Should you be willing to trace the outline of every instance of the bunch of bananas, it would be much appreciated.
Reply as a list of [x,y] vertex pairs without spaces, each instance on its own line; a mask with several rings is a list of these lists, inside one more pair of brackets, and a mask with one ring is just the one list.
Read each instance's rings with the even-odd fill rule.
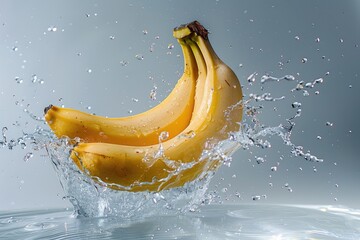
[[[133,116],[118,118],[109,118],[92,115],[72,109],[58,107],[51,105],[45,109],[45,119],[57,137],[81,138],[81,142],[75,145],[70,156],[76,165],[95,179],[107,184],[111,188],[119,190],[136,191],[155,191],[182,186],[186,183],[195,179],[203,173],[220,165],[219,161],[208,161],[202,158],[203,150],[211,138],[212,142],[227,139],[230,132],[238,131],[242,117],[242,90],[238,79],[232,70],[217,56],[208,39],[208,32],[199,22],[195,21],[188,24],[175,28],[173,34],[180,44],[184,57],[184,72],[171,93],[160,104],[145,112]],[[191,166],[177,172],[178,167],[192,162]]]

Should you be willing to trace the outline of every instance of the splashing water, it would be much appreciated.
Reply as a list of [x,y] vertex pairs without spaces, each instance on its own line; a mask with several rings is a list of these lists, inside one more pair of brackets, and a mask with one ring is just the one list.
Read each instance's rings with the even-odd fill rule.
[[[76,215],[87,216],[115,216],[123,218],[145,217],[150,215],[192,211],[201,205],[211,203],[216,196],[211,193],[207,193],[208,185],[215,172],[211,171],[205,171],[195,180],[186,184],[182,187],[165,190],[158,192],[133,192],[112,190],[109,186],[114,187],[114,185],[106,183],[79,170],[70,157],[70,153],[73,147],[73,140],[65,138],[59,139],[50,131],[38,126],[32,134],[27,133],[17,139],[10,139],[6,136],[7,128],[2,127],[2,141],[0,137],[0,147],[7,148],[11,150],[18,146],[24,149],[30,145],[32,149],[24,156],[24,160],[28,161],[40,150],[46,151],[58,176],[65,193],[65,199],[69,200],[74,207]],[[295,125],[295,120],[301,116],[301,103],[295,101],[290,105],[295,112],[291,118],[283,119],[284,123],[274,126],[266,126],[257,118],[264,106],[257,104],[284,100],[285,96],[272,98],[270,93],[257,94],[251,93],[242,101],[236,105],[242,104],[244,108],[244,118],[240,125],[240,131],[230,133],[227,139],[209,144],[204,148],[201,157],[195,162],[179,164],[169,160],[164,160],[166,164],[176,166],[176,170],[170,173],[166,178],[152,180],[165,182],[173,176],[177,175],[201,161],[207,161],[204,169],[209,169],[212,164],[219,162],[226,166],[230,166],[232,160],[231,156],[237,149],[248,150],[253,147],[265,149],[272,148],[267,136],[278,136],[289,149],[290,153],[294,156],[301,157],[308,161],[317,162],[324,161],[300,146],[291,142],[291,134]],[[285,81],[292,82],[296,81],[295,76],[289,75],[278,78],[267,75],[261,77],[260,84]],[[300,80],[290,92],[297,90],[301,91],[305,88],[312,88],[323,82],[322,78],[306,83]],[[167,135],[165,131],[159,140],[160,144],[159,150],[154,157],[163,156],[163,151],[161,142],[167,140]],[[253,73],[249,78],[249,85],[253,86],[257,73]],[[27,112],[32,119],[43,123],[42,118],[36,117],[28,111]],[[256,157],[256,161],[260,164],[266,160],[261,157]],[[115,185],[117,189],[128,190],[127,187]],[[236,106],[232,106],[226,114],[230,113]],[[191,132],[184,137],[194,137]],[[141,185],[152,184],[153,182],[148,183],[135,183]],[[256,201],[262,196],[254,196]],[[271,171],[277,171],[275,166]]]

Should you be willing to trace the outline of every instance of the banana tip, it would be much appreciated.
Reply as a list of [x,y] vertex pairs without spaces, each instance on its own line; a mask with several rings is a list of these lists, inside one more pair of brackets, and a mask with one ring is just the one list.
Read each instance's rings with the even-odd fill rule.
[[46,116],[47,113],[53,106],[51,103],[50,105],[44,108],[44,113]]

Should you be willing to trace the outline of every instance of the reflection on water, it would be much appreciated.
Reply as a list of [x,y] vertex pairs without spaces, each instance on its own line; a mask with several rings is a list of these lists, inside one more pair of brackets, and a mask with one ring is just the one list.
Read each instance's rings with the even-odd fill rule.
[[23,212],[5,212],[0,215],[0,239],[246,239],[287,240],[297,239],[301,240],[306,239],[360,239],[360,210],[355,210],[342,207],[322,206],[303,206],[255,205],[208,205],[201,208],[197,211],[178,215],[163,215],[127,220],[112,217],[100,218],[93,218],[75,217],[70,210],[55,210]]

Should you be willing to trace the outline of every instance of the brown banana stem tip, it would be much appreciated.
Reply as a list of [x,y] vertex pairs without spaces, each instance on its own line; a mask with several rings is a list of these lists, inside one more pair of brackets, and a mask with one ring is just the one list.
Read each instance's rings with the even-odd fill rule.
[[175,30],[178,29],[185,27],[189,28],[192,32],[194,32],[202,37],[207,40],[208,38],[208,33],[209,33],[207,29],[197,21],[196,20],[187,24],[180,25],[179,27],[175,28]]
[[48,114],[47,113],[53,106],[51,103],[50,105],[44,108],[44,114]]

